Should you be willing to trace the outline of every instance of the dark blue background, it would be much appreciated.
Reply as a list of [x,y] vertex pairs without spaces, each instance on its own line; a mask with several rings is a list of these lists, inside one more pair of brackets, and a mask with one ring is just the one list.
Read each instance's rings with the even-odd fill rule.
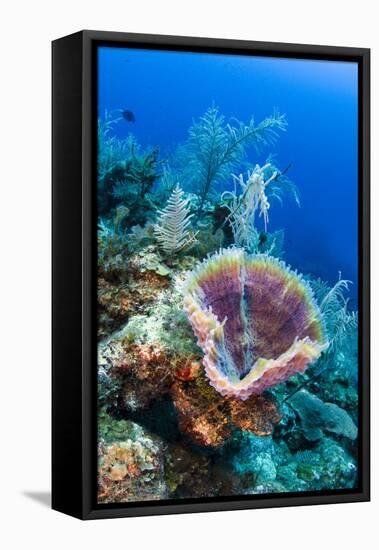
[[253,115],[257,123],[272,113],[274,106],[287,115],[288,131],[282,134],[276,145],[267,149],[260,155],[250,152],[248,161],[263,163],[270,152],[275,153],[277,164],[282,168],[293,162],[288,176],[299,186],[301,209],[290,196],[284,196],[284,204],[271,202],[269,231],[285,227],[285,260],[303,273],[312,273],[332,283],[338,278],[338,271],[342,271],[342,276],[354,282],[351,294],[355,308],[357,272],[357,181],[358,73],[356,63],[157,51],[110,48],[99,48],[99,115],[103,117],[105,110],[131,109],[137,118],[135,123],[121,122],[116,130],[122,138],[132,131],[141,145],[159,145],[162,151],[173,150],[178,143],[185,141],[188,129],[194,118],[199,118],[214,101],[226,118],[235,117],[247,123]]

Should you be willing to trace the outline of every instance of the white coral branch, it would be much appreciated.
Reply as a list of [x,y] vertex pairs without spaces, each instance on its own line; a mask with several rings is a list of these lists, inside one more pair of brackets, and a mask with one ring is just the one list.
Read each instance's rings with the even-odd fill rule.
[[198,232],[192,233],[189,229],[193,214],[190,214],[190,210],[188,206],[189,199],[183,199],[184,192],[178,183],[169,198],[166,207],[162,210],[158,211],[159,216],[157,222],[154,227],[154,232],[157,240],[162,250],[171,255],[177,253],[185,248],[188,248],[197,242],[196,236]]
[[[224,192],[222,198],[227,198],[229,202],[226,206],[231,211],[227,219],[231,225],[236,245],[246,247],[250,249],[254,248],[257,244],[258,235],[255,224],[256,213],[259,212],[259,216],[263,216],[265,231],[267,231],[267,225],[269,221],[268,212],[270,205],[265,191],[268,185],[277,178],[278,172],[274,171],[270,177],[265,180],[265,171],[272,166],[268,163],[262,167],[257,164],[252,172],[249,171],[247,180],[245,181],[241,173],[239,177],[233,175],[235,187],[233,192]],[[237,183],[240,189],[240,194],[237,190]]]

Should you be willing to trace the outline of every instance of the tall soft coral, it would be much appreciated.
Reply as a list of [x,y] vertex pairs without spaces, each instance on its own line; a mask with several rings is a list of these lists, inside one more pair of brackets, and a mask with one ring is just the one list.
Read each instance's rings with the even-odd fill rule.
[[233,118],[227,125],[224,117],[220,114],[218,108],[212,105],[198,121],[194,122],[189,131],[189,137],[187,142],[179,151],[179,156],[185,166],[183,173],[183,181],[199,195],[198,216],[202,213],[205,202],[217,185],[229,178],[231,172],[238,166],[244,158],[248,147],[253,146],[257,149],[275,142],[280,131],[285,131],[287,126],[285,115],[281,115],[276,111],[256,125],[253,117],[247,124]]

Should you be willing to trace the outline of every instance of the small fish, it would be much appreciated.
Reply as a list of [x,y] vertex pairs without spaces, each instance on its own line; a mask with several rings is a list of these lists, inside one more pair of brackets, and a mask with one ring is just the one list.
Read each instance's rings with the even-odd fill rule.
[[259,236],[259,244],[262,245],[267,242],[268,236],[267,238],[267,234],[266,234],[262,232],[261,232]]
[[129,122],[133,122],[134,123],[136,121],[135,116],[133,112],[129,110],[123,110],[122,113],[123,118],[127,121]]

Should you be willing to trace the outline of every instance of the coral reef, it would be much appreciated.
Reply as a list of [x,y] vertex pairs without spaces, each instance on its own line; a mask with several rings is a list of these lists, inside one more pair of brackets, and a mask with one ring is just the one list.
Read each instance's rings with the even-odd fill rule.
[[116,279],[110,281],[102,277],[98,277],[98,310],[99,336],[104,337],[120,327],[124,323],[133,315],[143,310],[146,304],[153,302],[162,289],[167,288],[169,284],[166,278],[167,272],[156,263],[153,269],[147,269],[144,271],[136,269],[131,262],[127,271],[124,265],[122,268],[125,280]]
[[159,344],[133,344],[125,343],[123,347],[123,352],[118,361],[114,362],[110,375],[118,378],[121,388],[119,399],[119,406],[126,409],[144,408],[154,399],[156,399],[167,392],[172,382],[173,370],[169,368],[171,358]]
[[249,487],[249,491],[252,491],[251,484],[254,488],[253,491],[257,493],[257,487],[264,486],[275,481],[277,474],[277,462],[278,464],[277,450],[271,437],[267,437],[263,438],[250,433],[244,432],[238,438],[238,447],[231,460],[233,468]]
[[155,241],[154,228],[154,224],[148,221],[144,226],[138,225],[131,227],[129,232],[127,236],[127,246],[129,251],[133,253],[138,252],[142,249],[153,245]]
[[333,355],[333,362],[329,363],[333,368],[329,370],[325,367],[322,373],[317,379],[312,381],[312,391],[317,393],[317,396],[326,402],[332,402],[344,409],[351,415],[356,424],[358,421],[358,396],[357,373],[357,342],[354,335],[352,345],[341,350]]
[[210,383],[224,396],[246,399],[253,393],[260,394],[267,388],[282,382],[297,372],[303,372],[309,363],[315,361],[326,347],[321,315],[313,298],[311,290],[301,278],[276,259],[264,255],[246,256],[242,249],[227,249],[209,258],[187,276],[183,289],[185,309],[204,354],[204,363]]
[[281,481],[286,491],[303,491],[312,490],[335,489],[342,487],[350,488],[355,486],[357,474],[357,468],[355,460],[337,443],[331,439],[327,438],[323,438],[312,450],[301,450],[290,456],[278,467],[277,474],[277,481]]
[[210,474],[210,460],[205,456],[199,455],[177,444],[170,444],[165,455],[165,480],[172,496],[177,497],[182,497],[191,496],[194,494],[201,496],[209,496],[217,493],[218,486],[213,484]]
[[253,396],[244,402],[225,399],[209,385],[197,354],[180,353],[172,348],[162,347],[162,342],[142,343],[131,342],[127,332],[123,331],[111,340],[103,344],[98,358],[100,387],[99,391],[103,404],[128,414],[143,410],[165,395],[171,400],[175,408],[179,428],[182,433],[186,434],[191,442],[203,447],[216,447],[222,445],[231,435],[233,426],[263,436],[271,434],[275,425],[279,422],[281,417],[275,400],[269,396]]
[[329,438],[322,438],[312,449],[296,451],[293,455],[283,441],[277,442],[271,437],[262,438],[247,432],[243,432],[236,437],[231,458],[232,468],[238,475],[238,483],[237,488],[241,494],[255,494],[278,493],[331,489],[341,487],[353,487],[356,482],[357,468],[355,460],[336,442]]
[[208,254],[212,254],[221,249],[224,242],[225,236],[224,231],[220,228],[214,231],[214,227],[210,224],[201,228],[197,235],[197,241],[193,249],[193,254],[200,258],[205,258]]
[[251,432],[261,436],[271,435],[275,426],[281,419],[277,404],[271,396],[253,396],[244,402],[232,399],[225,399],[207,383],[203,370],[196,365],[196,377],[184,379],[176,373],[177,380],[170,389],[170,393],[177,411],[180,430],[189,436],[192,442],[200,446],[211,447],[218,447],[227,441],[236,427],[242,430]]
[[287,128],[286,116],[275,113],[258,124],[225,119],[214,105],[191,125],[187,141],[173,152],[170,148],[139,145],[134,135],[125,136],[126,120],[121,109],[99,121],[97,263],[98,381],[98,503],[109,503],[326,490],[353,488],[357,483],[358,365],[357,313],[353,311],[349,291],[351,283],[340,276],[334,286],[316,277],[311,268],[300,275],[280,260],[290,251],[293,265],[297,264],[294,227],[273,226],[284,215],[272,216],[272,206],[290,193],[299,205],[297,187],[286,177],[292,162],[283,171],[272,155],[262,157],[264,146],[272,145]]
[[122,439],[122,427],[118,434],[117,440],[110,442],[105,442],[100,435],[99,446],[98,471],[98,499],[99,503],[116,502],[126,502],[136,500],[136,495],[138,500],[154,500],[165,498],[167,494],[167,490],[164,480],[163,459],[163,445],[157,438],[153,438],[136,425],[132,438]]
[[156,207],[154,194],[152,192],[154,184],[160,177],[159,164],[160,166],[159,151],[157,147],[143,151],[132,134],[125,139],[120,139],[114,135],[115,129],[122,117],[106,114],[105,118],[98,120],[98,168],[97,172],[98,188],[98,208],[101,216],[107,215],[119,205],[128,205],[129,213],[126,223],[130,226],[140,223],[144,223],[149,216],[153,216]]

